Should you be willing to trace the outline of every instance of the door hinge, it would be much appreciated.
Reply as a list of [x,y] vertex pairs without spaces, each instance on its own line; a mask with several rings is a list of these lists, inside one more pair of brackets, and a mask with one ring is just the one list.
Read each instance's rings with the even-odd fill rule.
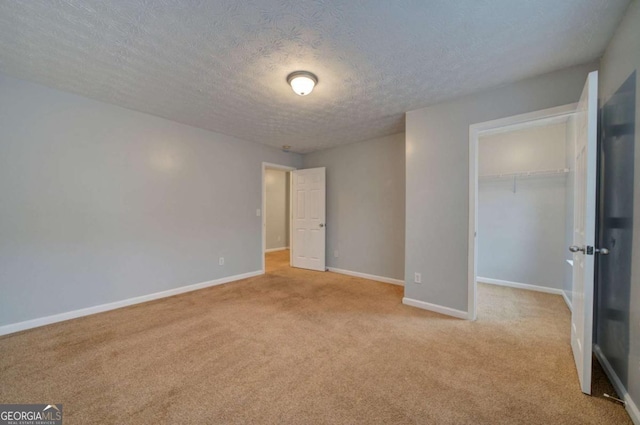
[[593,255],[594,253],[594,247],[592,246],[587,246],[586,249],[586,254],[589,255]]

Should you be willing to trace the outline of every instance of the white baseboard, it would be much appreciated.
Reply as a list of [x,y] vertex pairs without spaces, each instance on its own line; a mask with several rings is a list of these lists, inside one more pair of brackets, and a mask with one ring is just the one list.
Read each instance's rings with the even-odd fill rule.
[[477,282],[482,283],[511,287],[519,289],[522,289],[540,292],[561,295],[563,295],[563,290],[561,289],[552,288],[541,286],[521,283],[482,277],[476,277]]
[[288,247],[278,247],[280,248],[275,248],[265,249],[265,253],[267,253],[279,251],[287,250],[290,248]]
[[640,425],[640,411],[634,401],[633,401],[609,362],[604,354],[598,345],[594,343],[594,353],[610,380],[620,398],[625,401],[625,408],[635,425]]
[[125,307],[158,299],[172,296],[205,288],[240,280],[264,274],[261,270],[247,273],[231,276],[181,287],[164,291],[118,301],[48,316],[16,323],[0,326],[0,336],[68,320]]
[[563,290],[562,293],[563,298],[566,304],[569,309],[570,312],[572,312],[572,303],[570,299],[568,297],[566,291]]
[[429,303],[426,302],[405,297],[402,301],[405,305],[416,307],[422,309],[431,311],[445,315],[451,316],[462,319],[468,319],[469,317],[468,313],[464,311],[458,310],[443,306]]
[[404,281],[402,280],[392,278],[384,277],[368,274],[357,272],[341,269],[330,267],[327,268],[331,272],[352,276],[366,279],[371,280],[403,286],[404,286]]

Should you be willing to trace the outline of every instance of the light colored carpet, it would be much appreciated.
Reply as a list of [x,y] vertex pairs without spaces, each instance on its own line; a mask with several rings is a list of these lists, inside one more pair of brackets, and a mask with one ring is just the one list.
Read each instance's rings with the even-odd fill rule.
[[11,335],[0,339],[0,403],[64,403],[65,424],[200,424],[204,423],[327,424],[631,424],[623,408],[602,398],[586,396],[580,393],[569,344],[569,314],[560,296],[483,285],[480,291],[479,320],[472,323],[401,305],[402,287],[334,274],[289,269],[286,251],[269,254],[267,275]]

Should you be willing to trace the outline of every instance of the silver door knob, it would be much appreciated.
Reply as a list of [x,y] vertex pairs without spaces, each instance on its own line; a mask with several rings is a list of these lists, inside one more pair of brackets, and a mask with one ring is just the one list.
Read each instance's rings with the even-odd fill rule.
[[580,252],[584,253],[585,252],[585,248],[583,246],[582,248],[575,245],[573,245],[569,247],[570,252],[575,253]]
[[602,248],[594,250],[601,255],[607,255],[609,254],[609,250],[606,248]]

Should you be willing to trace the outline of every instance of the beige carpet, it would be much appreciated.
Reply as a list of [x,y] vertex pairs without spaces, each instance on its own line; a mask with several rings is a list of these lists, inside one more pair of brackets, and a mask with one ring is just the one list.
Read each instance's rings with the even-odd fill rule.
[[[401,305],[402,287],[334,274],[289,269],[286,251],[270,255],[267,275],[11,335],[0,339],[0,403],[64,403],[65,424],[213,424],[217,423],[314,424],[631,424],[623,408],[602,398],[586,396],[580,393],[569,344],[569,314],[561,297],[501,287],[481,286],[478,322],[468,322]],[[600,380],[600,391],[608,384]]]

